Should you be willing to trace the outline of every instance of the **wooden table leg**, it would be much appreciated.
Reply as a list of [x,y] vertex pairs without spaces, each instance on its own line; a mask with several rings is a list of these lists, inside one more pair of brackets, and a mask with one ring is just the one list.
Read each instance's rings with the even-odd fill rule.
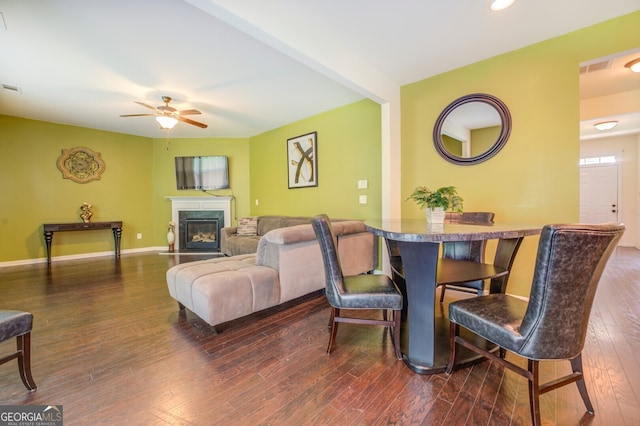
[[51,265],[51,247],[52,243],[53,233],[52,231],[46,231],[45,230],[44,235],[46,246],[47,263]]
[[120,249],[121,241],[122,229],[123,228],[119,227],[117,228],[113,228],[114,241],[115,245],[115,254],[116,258],[120,258]]

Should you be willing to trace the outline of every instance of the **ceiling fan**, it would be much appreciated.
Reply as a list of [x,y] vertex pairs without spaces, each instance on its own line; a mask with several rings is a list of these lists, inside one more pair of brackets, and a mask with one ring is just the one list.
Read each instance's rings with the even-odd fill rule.
[[168,105],[172,99],[170,96],[162,96],[162,99],[165,104],[157,107],[152,106],[143,102],[135,101],[138,104],[153,110],[155,111],[155,113],[141,114],[135,114],[119,115],[122,117],[149,116],[155,116],[157,121],[159,122],[162,129],[172,129],[177,123],[179,121],[193,125],[202,128],[207,128],[208,125],[183,117],[186,115],[202,114],[199,110],[194,109],[182,110],[178,110]]

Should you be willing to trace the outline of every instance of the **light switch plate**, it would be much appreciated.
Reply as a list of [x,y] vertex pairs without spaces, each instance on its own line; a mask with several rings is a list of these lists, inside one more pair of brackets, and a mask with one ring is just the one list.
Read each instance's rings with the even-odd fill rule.
[[358,180],[357,185],[358,183],[358,189],[367,189],[368,187],[368,181],[366,180]]
[[367,204],[367,195],[360,195],[359,198],[359,203],[362,204]]

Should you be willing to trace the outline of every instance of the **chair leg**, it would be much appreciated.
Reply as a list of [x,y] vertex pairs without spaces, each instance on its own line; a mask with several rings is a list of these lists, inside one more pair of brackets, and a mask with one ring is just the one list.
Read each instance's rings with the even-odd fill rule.
[[339,323],[335,321],[335,317],[340,315],[339,314],[340,310],[337,308],[332,307],[331,310],[331,325],[330,338],[327,349],[328,356],[331,352],[333,348],[335,342],[335,338],[337,333],[338,325]]
[[455,323],[451,322],[450,325],[450,355],[449,362],[444,372],[448,375],[452,374],[454,368],[455,360],[457,353],[457,346],[455,340],[459,333],[459,325]]
[[400,334],[401,326],[402,310],[394,310],[393,313],[394,322],[393,331],[393,340],[395,351],[396,358],[401,361],[402,355],[400,345]]
[[533,425],[536,426],[541,425],[541,419],[539,399],[540,395],[539,380],[539,361],[533,360],[528,360],[528,370],[530,374],[528,385],[529,385],[529,400]]
[[587,409],[590,414],[594,414],[594,409],[591,402],[587,390],[586,385],[584,380],[581,353],[575,358],[570,360],[573,372],[576,373],[580,373],[581,377],[576,383],[580,394]]
[[17,349],[19,353],[17,358],[20,376],[23,383],[28,390],[33,391],[37,389],[37,387],[31,373],[30,358],[30,332],[17,337]]
[[440,286],[441,290],[440,301],[440,303],[443,303],[446,287],[444,284]]
[[[388,318],[389,314],[389,310],[385,309],[382,309],[383,321],[387,321],[391,322]],[[385,325],[385,332],[388,327],[389,331],[389,334],[392,339],[394,338],[394,327],[392,326]],[[395,311],[392,311],[393,318],[395,321]]]
[[336,311],[335,313],[335,308],[332,307],[331,309],[330,316],[327,326],[328,329],[331,330],[334,322]]

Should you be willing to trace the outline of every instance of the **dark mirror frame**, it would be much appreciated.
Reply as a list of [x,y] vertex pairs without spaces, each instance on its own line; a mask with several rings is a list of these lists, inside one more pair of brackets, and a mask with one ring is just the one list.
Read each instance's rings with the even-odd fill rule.
[[[439,154],[446,160],[454,164],[461,165],[474,165],[486,161],[498,153],[506,143],[509,137],[512,125],[512,121],[510,112],[506,105],[499,99],[491,95],[481,93],[477,93],[463,96],[455,100],[444,109],[440,114],[436,122],[433,132],[433,138],[435,147]],[[443,124],[450,113],[458,107],[471,102],[480,102],[488,104],[498,112],[502,124],[500,133],[496,141],[491,148],[479,155],[467,158],[460,157],[452,154],[445,148],[442,138],[442,130]]]

